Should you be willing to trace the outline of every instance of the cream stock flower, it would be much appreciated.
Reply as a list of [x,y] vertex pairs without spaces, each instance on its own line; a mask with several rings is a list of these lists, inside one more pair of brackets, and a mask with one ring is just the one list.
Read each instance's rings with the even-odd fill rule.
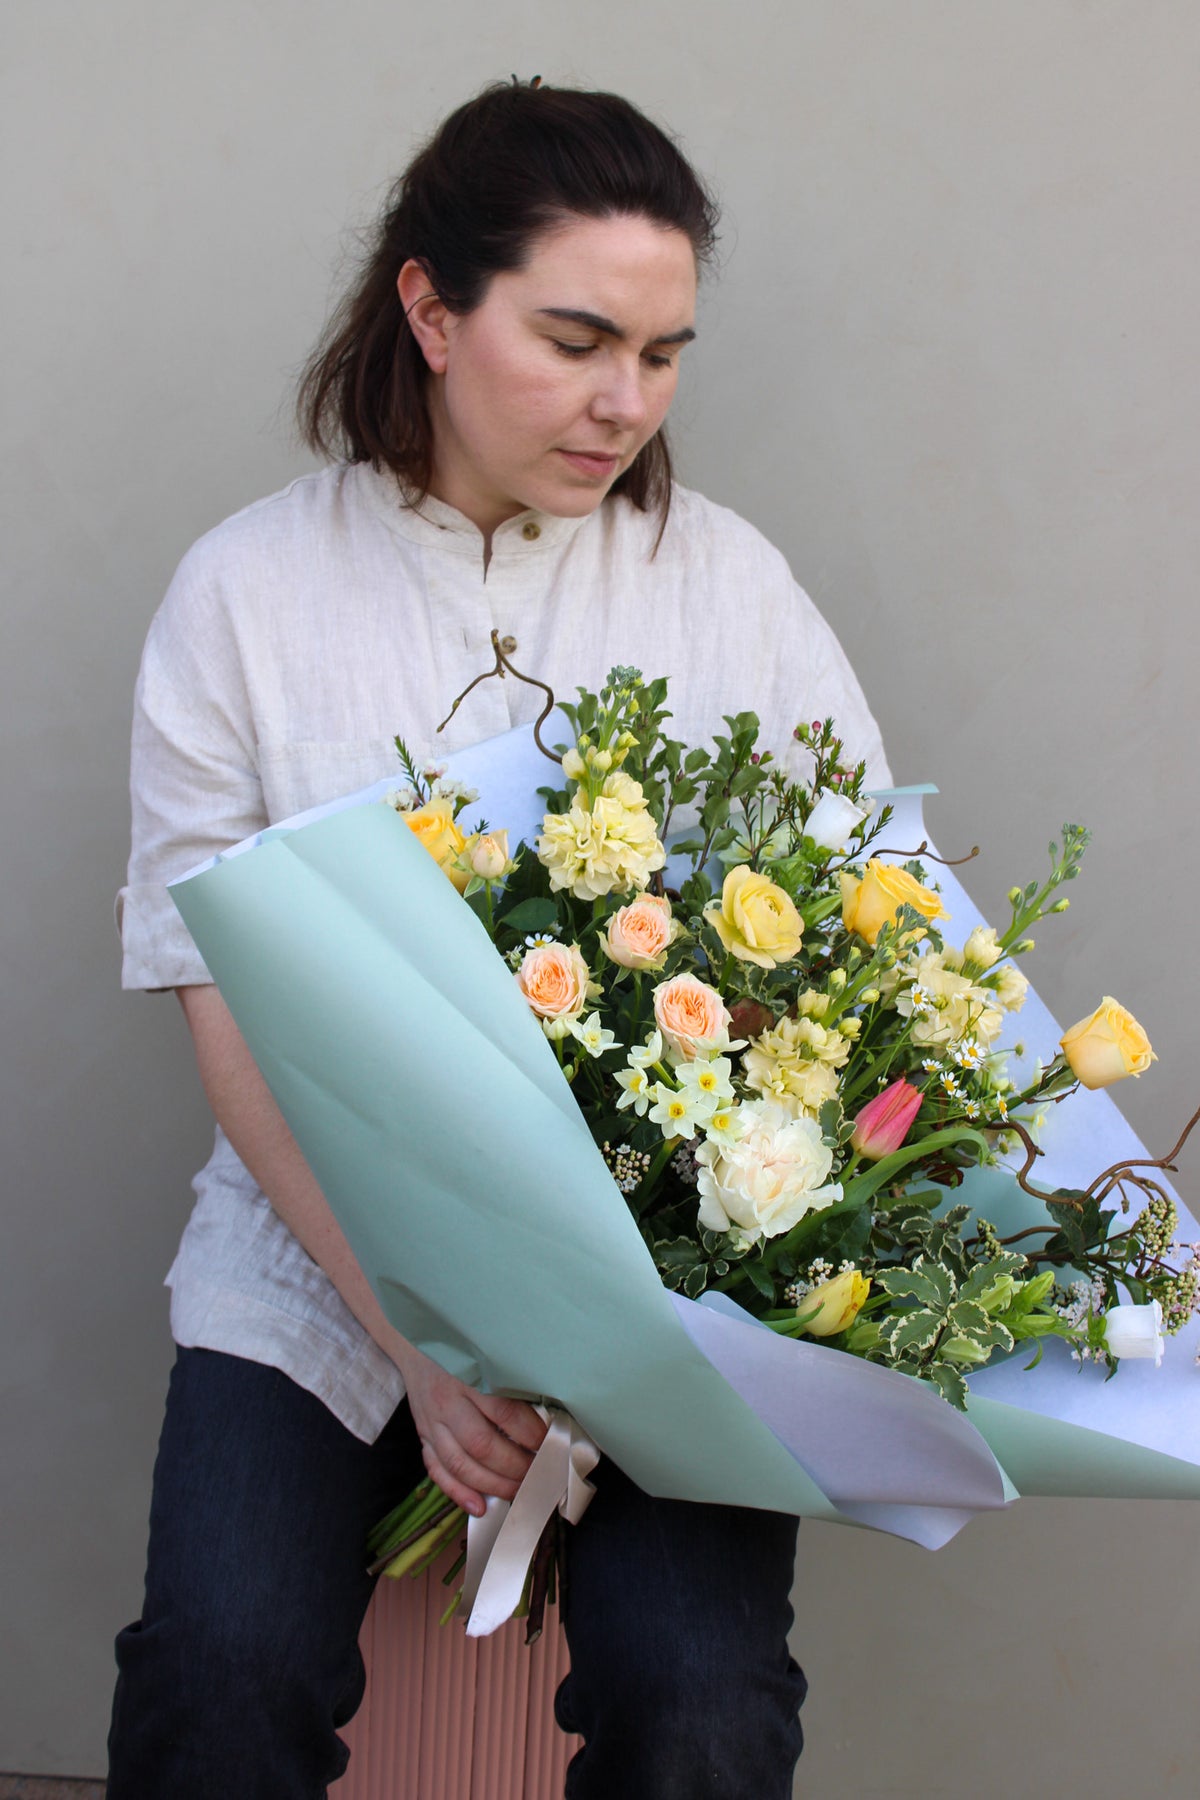
[[754,1039],[744,1058],[743,1067],[748,1086],[785,1106],[793,1114],[804,1113],[815,1117],[825,1102],[837,1097],[838,1088],[836,1069],[846,1063],[851,1045],[837,1029],[828,1030],[811,1018],[793,1019],[785,1016],[773,1029]]
[[592,981],[588,966],[577,945],[568,946],[553,943],[528,949],[516,974],[516,981],[531,1009],[541,1020],[548,1037],[564,1037],[571,1031],[573,1021],[580,1018],[589,999],[598,996],[600,986]]
[[989,970],[999,961],[1002,954],[995,929],[991,927],[980,926],[973,929],[962,948],[964,962],[973,964],[981,972]]
[[727,1048],[730,1014],[718,992],[694,975],[683,973],[655,986],[653,999],[656,1024],[670,1049],[680,1058],[687,1060],[706,1051]]
[[552,892],[568,889],[578,898],[590,901],[613,892],[644,888],[655,871],[663,867],[666,859],[639,782],[619,771],[607,776],[600,794],[589,809],[584,793],[577,792],[566,814],[545,814],[536,854],[549,873]]
[[946,1046],[970,1035],[990,1046],[1001,1028],[1004,1016],[995,1005],[997,995],[947,964],[962,961],[960,952],[928,953],[905,965],[905,974],[912,977],[913,985],[901,991],[895,999],[895,1009],[901,1016],[913,1018],[911,1037],[914,1044]]
[[784,1234],[809,1212],[825,1208],[842,1197],[841,1185],[829,1182],[833,1153],[813,1120],[795,1119],[782,1107],[770,1101],[745,1102],[736,1110],[740,1134],[734,1142],[705,1141],[696,1152],[700,1201],[698,1219],[700,1226],[721,1232],[737,1225],[750,1241]]
[[662,967],[668,947],[683,928],[673,919],[670,900],[665,896],[643,894],[610,916],[602,946],[612,961],[626,968],[655,970]]

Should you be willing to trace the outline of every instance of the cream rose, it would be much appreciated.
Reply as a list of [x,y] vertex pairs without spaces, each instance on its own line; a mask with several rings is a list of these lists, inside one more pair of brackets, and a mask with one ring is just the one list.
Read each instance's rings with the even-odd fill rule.
[[731,1016],[719,993],[694,975],[683,973],[655,986],[653,998],[655,1021],[667,1044],[682,1060],[689,1061],[702,1052],[726,1046]]
[[572,1021],[581,1017],[588,1000],[599,990],[591,980],[588,966],[577,945],[548,944],[536,946],[528,950],[516,974],[517,983],[532,1010],[542,1020],[547,1036],[560,1037],[570,1033]]
[[784,1108],[771,1101],[744,1102],[738,1109],[740,1136],[729,1144],[706,1141],[696,1153],[698,1168],[697,1184],[701,1197],[698,1219],[701,1226],[718,1232],[737,1226],[751,1240],[782,1235],[809,1212],[822,1209],[842,1198],[841,1184],[828,1182],[833,1154],[816,1123],[808,1118],[793,1119]]
[[739,959],[770,969],[797,956],[802,943],[803,927],[798,911],[785,891],[764,875],[743,864],[729,870],[724,878],[720,902],[705,908],[704,917],[713,926],[726,950]]
[[436,798],[402,814],[412,833],[440,866],[460,893],[465,889],[470,878],[470,871],[458,865],[466,846],[466,839],[454,819],[452,800]]
[[1109,996],[1104,996],[1099,1007],[1091,1015],[1072,1026],[1059,1042],[1071,1070],[1084,1086],[1090,1089],[1106,1087],[1130,1075],[1139,1076],[1156,1059],[1145,1032],[1130,1012]]
[[507,829],[497,832],[477,835],[471,839],[467,849],[467,863],[471,873],[480,879],[492,882],[500,880],[513,866],[509,853]]
[[844,927],[874,946],[884,925],[894,923],[901,907],[908,904],[927,921],[948,917],[937,894],[921,885],[905,870],[873,858],[868,861],[860,879],[844,870],[838,873],[842,894]]
[[669,945],[682,929],[672,917],[670,900],[663,896],[646,894],[616,911],[609,920],[603,946],[609,957],[620,966],[636,970],[661,968]]

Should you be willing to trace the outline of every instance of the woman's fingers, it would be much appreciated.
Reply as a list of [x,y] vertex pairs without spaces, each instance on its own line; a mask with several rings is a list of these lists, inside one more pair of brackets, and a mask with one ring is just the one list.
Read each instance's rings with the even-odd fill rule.
[[475,1393],[473,1397],[476,1405],[509,1440],[531,1452],[536,1452],[545,1436],[548,1427],[532,1406],[525,1402],[499,1396]]

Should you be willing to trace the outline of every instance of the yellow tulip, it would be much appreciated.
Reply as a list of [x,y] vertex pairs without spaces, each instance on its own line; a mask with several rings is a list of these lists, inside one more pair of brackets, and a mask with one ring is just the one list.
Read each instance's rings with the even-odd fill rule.
[[[871,1283],[856,1269],[849,1269],[816,1287],[804,1296],[797,1307],[797,1314],[807,1320],[802,1327],[805,1334],[821,1338],[832,1336],[846,1329],[856,1317],[870,1294]],[[808,1317],[816,1308],[814,1317]]]

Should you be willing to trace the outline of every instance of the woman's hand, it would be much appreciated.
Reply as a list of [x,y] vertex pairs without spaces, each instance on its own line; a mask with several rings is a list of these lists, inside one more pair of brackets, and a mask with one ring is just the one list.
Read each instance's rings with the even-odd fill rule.
[[448,1497],[469,1513],[480,1517],[485,1510],[485,1497],[491,1495],[512,1500],[548,1428],[531,1406],[524,1402],[480,1393],[458,1380],[403,1339],[389,1349],[404,1376],[409,1404],[422,1444],[426,1471]]

